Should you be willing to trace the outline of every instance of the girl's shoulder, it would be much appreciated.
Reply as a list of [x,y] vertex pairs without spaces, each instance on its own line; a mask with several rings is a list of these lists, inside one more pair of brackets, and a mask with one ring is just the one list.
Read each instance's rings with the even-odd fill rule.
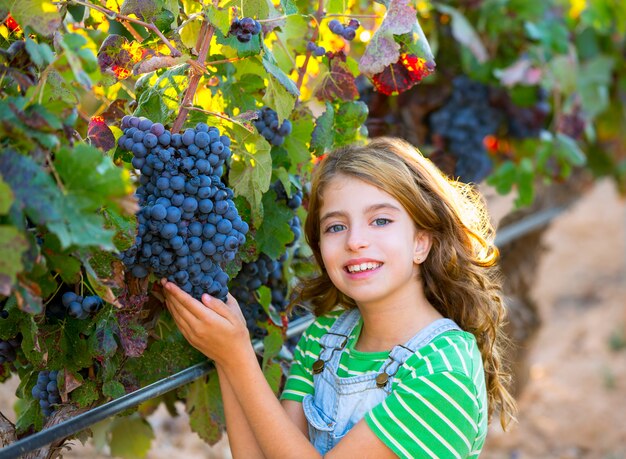
[[304,334],[312,337],[319,338],[330,331],[330,330],[333,325],[342,314],[347,311],[343,309],[337,309],[316,317],[312,323],[308,327],[305,331]]
[[438,373],[453,373],[462,374],[473,380],[483,371],[482,358],[475,337],[471,333],[459,330],[451,330],[441,334],[425,346],[417,350],[405,363],[405,369],[413,374],[413,377],[423,375],[432,375]]

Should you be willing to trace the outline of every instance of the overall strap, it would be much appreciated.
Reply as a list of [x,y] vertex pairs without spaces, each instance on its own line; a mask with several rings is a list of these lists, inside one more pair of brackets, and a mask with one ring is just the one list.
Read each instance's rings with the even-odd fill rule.
[[389,357],[383,365],[380,373],[376,379],[378,387],[384,387],[390,377],[394,375],[407,359],[419,349],[427,345],[441,334],[450,330],[462,330],[452,319],[443,318],[434,321],[421,330],[403,345],[396,345],[390,352]]
[[317,374],[323,371],[325,365],[331,361],[336,359],[341,355],[341,351],[347,344],[350,334],[359,321],[360,313],[356,307],[343,313],[334,323],[328,332],[320,338],[321,351],[317,361],[313,365],[313,373]]

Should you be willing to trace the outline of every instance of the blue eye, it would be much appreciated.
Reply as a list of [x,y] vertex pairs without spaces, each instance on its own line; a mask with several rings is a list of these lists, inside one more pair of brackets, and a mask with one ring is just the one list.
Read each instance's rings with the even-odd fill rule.
[[327,228],[326,228],[325,232],[330,233],[335,233],[340,231],[344,229],[345,227],[344,225],[338,224],[334,224],[336,225],[332,225]]
[[392,221],[386,218],[378,218],[373,221],[375,226],[384,226],[390,223]]

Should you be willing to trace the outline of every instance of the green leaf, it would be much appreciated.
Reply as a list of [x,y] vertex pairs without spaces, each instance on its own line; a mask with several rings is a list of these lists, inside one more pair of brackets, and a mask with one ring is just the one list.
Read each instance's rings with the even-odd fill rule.
[[562,133],[556,133],[555,146],[557,156],[566,160],[570,164],[574,166],[583,166],[586,162],[586,156],[574,139]]
[[14,196],[13,192],[8,184],[3,180],[0,175],[0,216],[8,213],[14,201]]
[[104,228],[104,220],[102,216],[95,214],[86,213],[83,207],[85,203],[83,199],[73,194],[66,196],[59,204],[59,209],[63,213],[64,221],[53,221],[48,223],[48,228],[56,234],[60,241],[63,249],[73,246],[86,247],[90,246],[112,251],[116,250],[115,246],[113,242],[114,231]]
[[48,65],[54,61],[55,57],[53,52],[50,47],[47,43],[37,43],[28,36],[25,41],[26,50],[34,63],[37,67],[42,68]]
[[274,192],[268,192],[263,197],[263,206],[265,214],[261,225],[257,230],[255,238],[259,250],[265,253],[272,259],[277,259],[285,252],[285,248],[293,239],[293,234],[288,223],[293,217],[293,213],[286,205],[276,202],[276,196]]
[[112,456],[120,456],[129,459],[143,459],[150,449],[152,439],[154,438],[154,433],[150,424],[138,414],[136,413],[130,416],[116,418],[113,422],[110,429],[111,438],[109,444]]
[[23,234],[14,227],[6,225],[0,225],[0,252],[2,255],[0,258],[0,294],[8,296],[10,293],[11,286],[16,282],[16,277],[23,269],[23,265],[21,259],[22,255],[29,247],[28,242]]
[[208,382],[205,378],[201,378],[189,384],[186,391],[186,409],[189,415],[191,429],[210,445],[217,443],[221,437],[225,424],[223,406],[217,373],[214,371],[208,374]]
[[223,36],[226,36],[229,30],[230,26],[230,21],[229,12],[228,8],[219,8],[210,3],[205,6],[205,11],[208,21],[216,28],[221,32]]
[[120,397],[126,394],[125,388],[120,382],[116,381],[108,381],[103,384],[102,391],[104,395],[111,398],[111,399],[115,399]]
[[294,108],[297,97],[290,92],[282,83],[273,76],[269,76],[267,89],[263,100],[266,105],[273,108],[277,113],[280,124],[285,119],[289,118],[290,115]]
[[51,0],[15,0],[5,2],[14,19],[23,27],[30,26],[38,33],[45,36],[50,36],[60,28],[61,24],[61,17],[57,7]]
[[229,183],[236,196],[243,196],[250,203],[254,220],[259,222],[263,217],[263,209],[261,202],[263,194],[269,189],[272,170],[272,159],[270,153],[271,148],[268,142],[255,131],[251,132],[239,125],[233,124],[229,131],[235,143],[229,176]]
[[265,370],[270,362],[280,351],[282,347],[284,342],[282,329],[280,327],[268,324],[267,329],[268,333],[265,337],[263,341],[264,344],[262,368]]
[[13,191],[15,198],[15,203],[20,210],[24,210],[31,220],[38,224],[45,224],[51,221],[61,221],[62,217],[57,204],[62,201],[63,197],[52,178],[47,174],[29,157],[21,155],[11,150],[5,150],[0,156],[0,174]]
[[28,430],[29,430],[32,425],[37,431],[41,429],[43,422],[41,411],[38,400],[20,400],[20,404],[18,408],[17,418],[15,427],[18,434],[22,434]]
[[518,207],[531,205],[534,199],[534,169],[531,160],[528,158],[523,158],[519,165],[517,177],[516,176],[518,191],[519,195],[515,202]]
[[335,147],[337,147],[352,143],[357,139],[361,127],[367,118],[368,112],[368,107],[363,101],[352,101],[341,104],[337,110],[334,118],[335,122],[334,126],[335,130]]
[[516,165],[511,161],[505,161],[497,167],[495,171],[487,178],[487,183],[495,188],[500,195],[505,195],[510,192],[515,181],[516,173]]
[[256,35],[251,37],[250,41],[246,42],[241,42],[233,35],[223,35],[221,30],[217,29],[215,34],[217,38],[217,43],[219,44],[228,46],[236,50],[237,56],[242,58],[245,57],[255,56],[260,54],[262,47],[261,38],[261,34]]
[[110,158],[94,147],[84,144],[79,144],[72,150],[65,148],[60,150],[57,155],[56,168],[62,180],[67,191],[81,197],[80,201],[84,210],[93,210],[111,206],[118,207],[116,199],[130,194],[133,190],[129,174],[123,169],[117,167]]
[[457,9],[438,3],[433,4],[437,10],[450,16],[451,18],[451,24],[452,34],[457,41],[468,48],[476,58],[479,63],[484,63],[489,57],[480,37],[468,19]]
[[277,65],[273,57],[269,51],[265,50],[263,55],[262,62],[263,66],[268,73],[272,76],[286,89],[288,93],[297,98],[300,94],[300,93],[294,81],[289,78]]
[[332,148],[334,141],[334,130],[333,128],[335,120],[334,119],[335,115],[333,105],[326,101],[326,109],[324,113],[316,119],[315,127],[312,133],[311,144],[311,148],[316,155],[318,156],[322,155],[325,151]]
[[598,115],[606,110],[610,103],[609,87],[611,86],[613,71],[615,64],[615,59],[607,55],[600,55],[583,63],[578,74],[578,91],[584,112],[590,119],[594,119]]
[[78,387],[71,392],[71,397],[72,401],[76,403],[81,407],[88,407],[99,399],[99,393],[95,381],[87,379]]
[[155,0],[124,0],[121,6],[120,11],[121,14],[126,15],[135,14],[138,18],[146,21],[147,22],[153,22],[157,15],[161,9],[161,1]]
[[277,362],[272,361],[265,367],[263,372],[266,379],[271,388],[275,394],[278,394],[280,389],[283,373],[281,365]]
[[311,154],[309,150],[309,146],[314,126],[312,119],[311,113],[307,110],[302,109],[295,112],[291,119],[292,123],[292,131],[290,135],[286,137],[283,147],[288,152],[288,156],[291,164],[290,172],[297,174],[301,172],[302,167],[308,165],[311,159]]

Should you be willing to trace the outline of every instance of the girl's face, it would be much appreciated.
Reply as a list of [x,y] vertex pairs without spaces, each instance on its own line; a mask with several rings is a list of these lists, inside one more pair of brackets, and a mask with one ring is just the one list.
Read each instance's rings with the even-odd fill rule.
[[354,299],[359,306],[396,301],[412,301],[421,287],[418,274],[417,257],[425,255],[430,247],[430,239],[425,233],[417,231],[408,213],[396,199],[381,189],[356,178],[339,174],[326,185],[320,210],[320,248],[324,265],[333,284],[344,294]]

